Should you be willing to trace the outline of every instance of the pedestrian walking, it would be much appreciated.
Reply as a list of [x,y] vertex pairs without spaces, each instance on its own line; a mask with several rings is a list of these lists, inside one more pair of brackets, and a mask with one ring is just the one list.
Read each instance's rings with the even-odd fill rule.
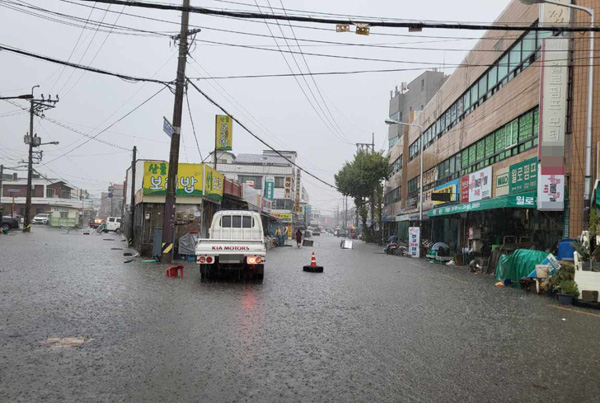
[[297,246],[299,248],[301,247],[302,237],[302,232],[298,229],[295,235],[296,236]]

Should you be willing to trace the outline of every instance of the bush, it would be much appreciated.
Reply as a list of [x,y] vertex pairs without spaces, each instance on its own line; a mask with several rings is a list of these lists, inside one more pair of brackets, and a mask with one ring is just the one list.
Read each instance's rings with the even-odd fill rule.
[[559,286],[559,293],[565,295],[569,295],[573,297],[577,297],[579,296],[579,292],[578,287],[574,280],[566,280],[562,282],[561,282]]
[[561,267],[555,272],[555,274],[550,277],[549,281],[551,286],[554,291],[560,291],[560,285],[566,281],[570,281],[574,280],[574,276],[575,270],[574,265],[569,263],[561,263]]

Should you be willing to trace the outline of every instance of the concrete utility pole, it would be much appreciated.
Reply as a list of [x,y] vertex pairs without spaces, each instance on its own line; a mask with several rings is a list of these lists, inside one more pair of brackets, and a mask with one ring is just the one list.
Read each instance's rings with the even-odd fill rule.
[[50,95],[46,100],[42,94],[40,99],[35,99],[33,96],[33,90],[40,86],[38,85],[32,87],[30,103],[30,122],[29,133],[26,137],[26,142],[29,146],[28,153],[28,171],[26,195],[26,200],[23,232],[30,232],[31,226],[32,177],[33,175],[33,147],[37,147],[41,145],[41,139],[34,134],[34,115],[39,114],[43,117],[43,111],[50,108],[54,108],[55,105],[59,100],[57,95],[56,100],[52,100]]
[[133,148],[132,165],[132,169],[131,193],[130,202],[131,218],[130,216],[131,222],[131,243],[133,243],[134,237],[134,231],[135,225],[134,227],[135,209],[135,191],[136,169],[136,160],[137,148],[135,145]]
[[1,163],[0,165],[0,231],[2,228],[2,223],[4,211],[2,207],[3,186],[3,171],[4,167]]
[[172,260],[172,247],[175,224],[175,208],[176,198],[178,162],[179,155],[181,127],[185,81],[185,72],[188,47],[188,33],[190,0],[183,0],[184,11],[182,13],[181,28],[179,36],[179,52],[175,94],[173,118],[173,132],[171,139],[167,189],[164,208],[163,217],[162,237],[163,249],[162,261],[169,264]]

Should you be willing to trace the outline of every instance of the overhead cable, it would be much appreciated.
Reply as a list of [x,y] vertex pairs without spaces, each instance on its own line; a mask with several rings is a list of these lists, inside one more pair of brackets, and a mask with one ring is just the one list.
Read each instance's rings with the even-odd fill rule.
[[193,13],[218,16],[235,17],[243,19],[263,19],[285,21],[293,21],[317,24],[329,24],[334,25],[343,24],[347,25],[366,24],[371,27],[405,28],[414,29],[447,29],[470,30],[521,31],[525,30],[559,32],[600,32],[600,27],[548,26],[523,26],[498,23],[488,24],[480,24],[458,23],[430,21],[426,22],[412,21],[414,22],[366,20],[347,18],[331,18],[291,15],[268,14],[255,12],[235,11],[213,9],[204,7],[184,6],[136,1],[112,0],[80,0],[78,1],[123,5],[142,8],[177,11],[185,11]]
[[337,190],[337,187],[331,184],[308,171],[297,164],[291,160],[278,150],[274,148],[256,135],[241,122],[236,118],[228,113],[224,108],[203,91],[191,80],[187,79],[188,83],[191,85],[211,103],[219,109],[226,114],[241,127],[253,137],[274,152],[291,164],[306,174],[324,184],[332,188]]

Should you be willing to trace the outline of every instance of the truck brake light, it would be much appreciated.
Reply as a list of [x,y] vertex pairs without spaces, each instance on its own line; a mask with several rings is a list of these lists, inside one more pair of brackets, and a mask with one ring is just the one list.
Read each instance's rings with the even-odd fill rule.
[[250,256],[248,257],[247,258],[247,264],[253,265],[255,264],[259,264],[263,262],[263,259],[259,256]]
[[206,262],[208,263],[212,263],[213,262],[213,258],[209,256],[209,257],[206,258]]

